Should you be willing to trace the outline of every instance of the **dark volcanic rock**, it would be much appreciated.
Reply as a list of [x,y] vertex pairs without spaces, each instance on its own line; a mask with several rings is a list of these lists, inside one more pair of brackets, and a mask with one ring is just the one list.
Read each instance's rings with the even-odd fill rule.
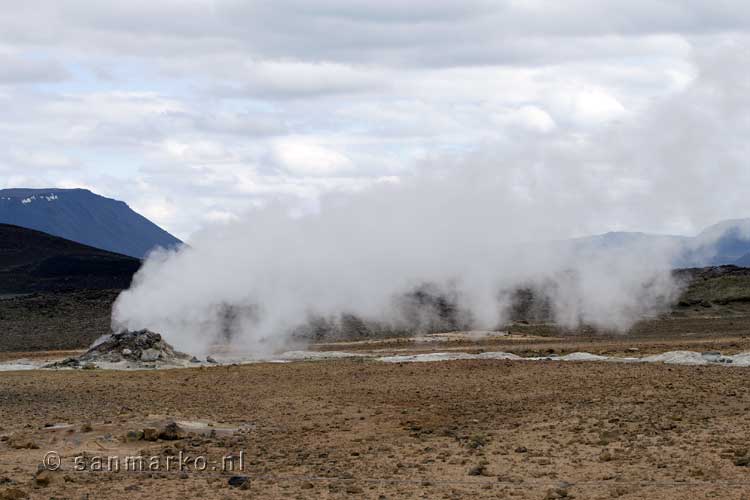
[[249,484],[250,480],[248,477],[244,476],[233,476],[229,478],[228,482],[229,486],[234,487],[241,487],[245,486]]
[[146,330],[126,331],[106,336],[97,341],[87,352],[77,358],[69,358],[63,361],[46,366],[54,368],[78,367],[87,363],[106,362],[114,363],[124,361],[128,361],[136,363],[147,363],[162,362],[167,363],[190,359],[189,355],[175,350],[170,344],[163,340],[160,334]]
[[182,428],[175,422],[171,422],[166,424],[160,433],[158,438],[165,440],[178,440],[183,438],[185,434]]
[[127,331],[114,334],[106,337],[96,343],[78,359],[82,361],[99,361],[116,362],[125,360],[137,362],[142,361],[150,362],[159,361],[169,361],[189,359],[189,356],[176,350],[162,338],[160,334],[147,330]]

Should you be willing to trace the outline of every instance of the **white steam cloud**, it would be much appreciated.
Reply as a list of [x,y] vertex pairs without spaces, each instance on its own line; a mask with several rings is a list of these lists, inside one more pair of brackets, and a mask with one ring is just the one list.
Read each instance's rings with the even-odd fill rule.
[[[513,290],[521,286],[542,291],[557,322],[572,327],[582,323],[623,331],[643,316],[663,309],[679,292],[669,270],[680,248],[671,238],[656,246],[634,238],[613,247],[560,241],[608,227],[629,227],[649,216],[674,225],[699,219],[692,205],[700,185],[715,176],[704,163],[715,158],[736,175],[740,168],[747,129],[748,93],[737,92],[739,70],[723,72],[712,66],[702,69],[695,81],[679,94],[585,137],[557,131],[515,132],[473,153],[425,161],[411,175],[358,192],[324,196],[316,213],[291,217],[289,207],[281,203],[261,208],[236,221],[201,231],[181,251],[153,253],[114,307],[113,328],[149,328],[163,333],[176,347],[199,353],[229,334],[233,342],[245,348],[266,351],[283,347],[294,330],[314,318],[339,318],[342,314],[397,327],[414,326],[404,314],[403,295],[425,284],[455,298],[473,328],[494,328],[507,321]],[[673,179],[675,162],[684,165],[683,178]],[[733,203],[733,196],[721,195],[721,203]],[[233,318],[227,327],[227,310]]]
[[[544,242],[549,236],[564,234],[563,221],[582,222],[569,213],[560,219],[567,193],[536,203],[519,196],[503,171],[481,163],[462,169],[442,171],[428,170],[398,183],[376,186],[362,193],[324,198],[318,213],[293,218],[283,206],[268,207],[250,214],[241,221],[213,228],[198,234],[189,246],[175,253],[158,253],[148,258],[130,290],[122,294],[115,307],[114,318],[117,328],[150,328],[163,333],[176,346],[200,353],[219,339],[227,326],[222,314],[229,305],[236,312],[231,328],[233,341],[255,350],[277,349],[292,331],[314,316],[327,318],[346,314],[396,327],[407,326],[400,297],[426,283],[456,298],[459,307],[470,312],[470,325],[476,328],[494,328],[506,321],[511,289],[518,286],[542,289],[549,298],[556,320],[571,327],[583,322],[606,328],[622,329],[671,298],[675,290],[670,278],[671,248],[638,247],[637,241],[616,250],[590,248],[584,251],[574,244]],[[580,218],[592,209],[581,205]]]

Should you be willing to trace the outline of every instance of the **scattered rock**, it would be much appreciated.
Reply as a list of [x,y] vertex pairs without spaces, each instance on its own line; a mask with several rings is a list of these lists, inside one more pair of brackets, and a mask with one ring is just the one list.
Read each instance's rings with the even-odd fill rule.
[[750,455],[746,455],[746,456],[739,457],[734,460],[734,465],[742,467],[746,467],[750,466]]
[[468,441],[467,446],[472,449],[477,449],[481,448],[485,446],[489,443],[489,437],[484,434],[475,434],[470,437]]
[[88,433],[93,431],[93,427],[92,426],[90,423],[85,423],[81,425],[80,431],[83,433]]
[[191,363],[200,363],[200,361],[197,357],[193,356],[190,360]]
[[129,442],[133,442],[138,441],[144,439],[144,433],[145,432],[132,430],[127,432],[124,438],[124,441]]
[[485,465],[478,465],[473,467],[468,471],[468,475],[473,476],[483,476],[487,473]]
[[149,427],[145,428],[144,428],[142,433],[143,435],[143,439],[147,441],[155,441],[157,440],[159,436],[159,432],[156,428]]
[[528,451],[528,449],[527,448],[523,446],[520,446],[513,450],[517,453],[527,453]]
[[159,434],[159,438],[166,440],[178,440],[183,438],[185,434],[183,430],[176,422],[167,423]]
[[552,488],[547,491],[545,498],[545,500],[570,499],[574,497],[570,496],[566,488]]
[[128,348],[126,348],[122,350],[122,355],[125,357],[132,355],[132,350]]
[[55,482],[58,478],[58,473],[46,469],[37,473],[34,478],[33,483],[34,487],[39,488],[45,488],[49,486]]
[[78,359],[70,357],[58,362],[53,363],[43,366],[46,368],[80,368],[81,364]]
[[228,485],[231,487],[241,488],[250,483],[250,479],[246,476],[231,476],[228,481]]
[[207,356],[206,358],[206,362],[214,364],[215,364],[219,363],[211,356]]

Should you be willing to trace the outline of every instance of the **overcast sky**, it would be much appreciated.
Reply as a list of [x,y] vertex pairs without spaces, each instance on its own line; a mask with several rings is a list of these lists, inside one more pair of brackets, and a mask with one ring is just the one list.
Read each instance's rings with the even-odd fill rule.
[[303,211],[314,210],[320,194],[365,189],[375,183],[394,182],[419,170],[444,165],[460,170],[479,160],[532,200],[557,188],[575,196],[576,185],[565,179],[592,179],[605,202],[617,207],[580,231],[619,229],[690,233],[721,218],[750,217],[749,94],[750,3],[742,1],[634,0],[409,0],[257,0],[1,1],[0,27],[0,187],[86,187],[104,195],[120,199],[183,239],[204,225],[229,220],[261,204],[280,199]]

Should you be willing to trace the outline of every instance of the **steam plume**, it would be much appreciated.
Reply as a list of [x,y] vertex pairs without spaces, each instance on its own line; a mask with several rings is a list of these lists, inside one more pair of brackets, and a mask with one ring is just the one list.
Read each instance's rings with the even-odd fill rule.
[[[113,311],[114,328],[150,328],[161,332],[178,348],[199,352],[223,337],[255,350],[273,350],[283,345],[295,329],[315,318],[335,318],[345,314],[384,325],[404,325],[403,295],[427,284],[456,301],[470,327],[493,329],[508,319],[512,289],[529,286],[543,292],[557,321],[570,327],[583,323],[624,331],[642,316],[657,312],[676,297],[677,289],[669,271],[678,249],[671,239],[648,247],[636,238],[613,249],[560,241],[615,225],[627,227],[661,218],[665,225],[713,216],[693,208],[694,184],[705,179],[706,167],[695,162],[717,157],[725,161],[724,168],[738,170],[740,158],[732,153],[743,148],[727,131],[733,126],[747,130],[746,115],[735,110],[748,108],[746,94],[723,91],[736,88],[736,72],[721,73],[711,66],[680,94],[658,102],[649,110],[585,136],[555,132],[507,136],[470,154],[426,160],[413,173],[359,192],[324,195],[316,212],[294,217],[282,202],[252,211],[238,221],[205,229],[194,236],[188,246],[174,253],[156,252],[146,261],[130,289],[120,296]],[[684,177],[667,180],[666,162],[683,162]],[[726,95],[738,99],[723,123]]]

